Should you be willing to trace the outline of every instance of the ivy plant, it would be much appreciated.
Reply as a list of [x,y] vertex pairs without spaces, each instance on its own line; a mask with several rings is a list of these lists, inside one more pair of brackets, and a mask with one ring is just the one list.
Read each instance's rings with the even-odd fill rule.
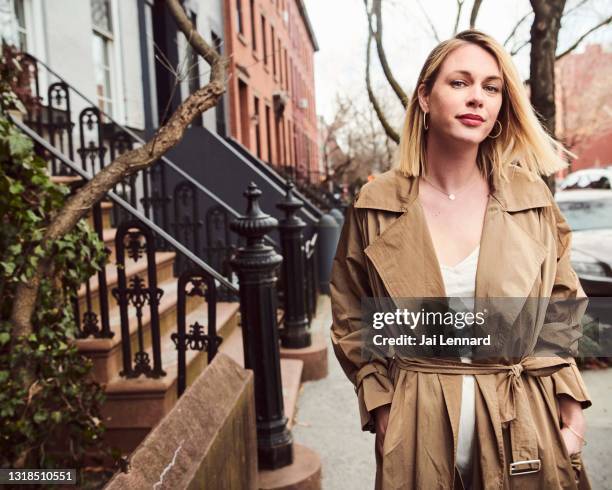
[[[106,258],[103,244],[84,219],[69,233],[57,241],[43,246],[42,238],[50,219],[60,212],[69,191],[65,186],[53,184],[47,172],[47,163],[35,154],[32,142],[15,128],[6,115],[0,112],[0,467],[30,466],[40,468],[79,467],[88,448],[100,444],[103,433],[100,410],[104,395],[101,387],[90,379],[91,362],[79,353],[74,342],[77,327],[73,307],[79,286],[104,265]],[[25,338],[14,338],[10,318],[17,285],[33,276],[40,260],[49,260],[50,274],[42,279],[33,320],[34,332]],[[26,365],[33,378],[25,386],[12,374]]]

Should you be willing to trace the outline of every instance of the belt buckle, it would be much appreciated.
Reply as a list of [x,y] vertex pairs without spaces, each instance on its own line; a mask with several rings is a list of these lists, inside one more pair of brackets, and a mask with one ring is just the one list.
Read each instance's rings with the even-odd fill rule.
[[[536,472],[540,471],[541,465],[541,459],[534,459],[532,460],[526,460],[514,462],[510,463],[510,476],[527,474]],[[537,464],[537,469],[528,469],[520,470],[519,465],[525,465],[528,464]]]

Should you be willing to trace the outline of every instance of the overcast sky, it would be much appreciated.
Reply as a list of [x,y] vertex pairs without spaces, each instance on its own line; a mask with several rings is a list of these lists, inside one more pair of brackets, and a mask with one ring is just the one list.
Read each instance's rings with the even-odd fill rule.
[[[366,104],[367,98],[364,79],[367,26],[363,0],[304,0],[320,49],[315,55],[315,73],[317,113],[324,116],[328,122],[333,118],[335,94],[340,93]],[[384,32],[384,46],[395,76],[406,90],[411,92],[421,67],[427,55],[437,43],[426,20],[416,0],[384,0],[383,6]],[[503,43],[521,17],[531,10],[529,0],[483,0],[476,27],[495,37]],[[612,13],[612,3],[608,0],[591,0],[588,7],[581,7],[564,20],[560,40],[559,51],[570,45],[584,32]],[[456,13],[456,0],[420,0],[442,40],[451,36]],[[529,45],[513,57],[523,78],[529,78]],[[612,43],[612,28],[608,26],[591,35],[582,45],[580,51],[590,42]],[[466,0],[459,25],[460,30],[467,28],[473,0]],[[530,20],[523,24],[516,37],[517,45],[529,38]],[[386,88],[380,68],[375,64],[372,72],[375,85]],[[579,0],[568,0],[568,9]],[[373,50],[373,60],[377,59]],[[507,47],[513,47],[511,42]]]

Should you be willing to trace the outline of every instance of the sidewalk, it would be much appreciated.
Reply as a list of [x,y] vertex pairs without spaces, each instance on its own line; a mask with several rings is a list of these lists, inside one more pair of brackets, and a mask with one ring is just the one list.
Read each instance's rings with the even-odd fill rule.
[[318,313],[312,324],[313,334],[320,331],[326,339],[328,347],[329,374],[324,380],[304,383],[298,402],[297,415],[292,431],[295,441],[316,451],[322,459],[323,490],[338,490],[351,489],[360,490],[373,489],[375,477],[374,442],[374,434],[361,431],[359,413],[355,393],[352,385],[343,372],[333,352],[329,335],[331,323],[330,296],[320,295],[317,309]]
[[[334,355],[329,337],[329,328],[331,324],[331,312],[329,296],[320,295],[317,315],[313,322],[313,332],[322,332],[328,343],[329,375],[323,380],[304,384],[300,396],[295,424],[292,431],[295,441],[317,451],[322,460],[323,490],[364,489],[373,489],[375,473],[374,450],[374,435],[361,431],[356,397],[352,386],[342,371]],[[588,427],[586,437],[589,444],[583,449],[585,465],[594,490],[606,490],[612,488],[612,399],[612,370],[583,371],[583,376],[594,405],[585,411]]]
[[587,422],[586,439],[589,443],[583,450],[584,464],[594,490],[606,490],[612,488],[612,466],[610,462],[612,458],[612,369],[605,370],[594,370],[582,371],[582,375],[593,403],[591,407],[584,411]]

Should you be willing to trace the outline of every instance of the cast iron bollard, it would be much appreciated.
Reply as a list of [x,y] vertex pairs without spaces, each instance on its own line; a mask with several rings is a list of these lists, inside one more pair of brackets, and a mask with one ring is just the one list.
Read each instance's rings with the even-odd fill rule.
[[233,221],[230,225],[231,229],[239,235],[246,238],[246,246],[238,249],[235,256],[231,261],[231,265],[238,276],[240,291],[240,305],[245,363],[245,368],[254,370],[258,448],[258,464],[260,469],[276,469],[291,464],[293,460],[293,441],[291,433],[287,428],[287,419],[284,414],[281,377],[277,321],[276,316],[277,311],[276,270],[282,261],[282,257],[276,253],[272,247],[265,244],[263,237],[278,225],[277,220],[261,211],[258,200],[262,193],[252,181],[244,194],[248,201],[246,215]]
[[297,211],[302,208],[303,202],[297,199],[293,194],[294,184],[289,180],[286,186],[286,199],[277,204],[277,208],[285,212],[286,216],[279,224],[281,243],[281,248],[284,259],[282,270],[283,278],[285,305],[284,328],[281,332],[281,342],[283,347],[290,348],[303,348],[311,345],[311,335],[308,328],[309,324],[306,308],[305,267],[303,229],[307,226],[302,219],[296,216]]

